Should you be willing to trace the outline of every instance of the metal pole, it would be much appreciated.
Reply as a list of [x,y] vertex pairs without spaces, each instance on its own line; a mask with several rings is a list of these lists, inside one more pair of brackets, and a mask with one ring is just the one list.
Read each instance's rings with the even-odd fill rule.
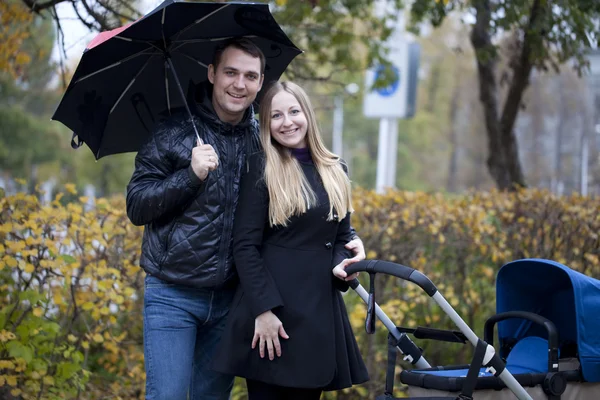
[[[479,339],[473,331],[464,321],[438,290],[432,297],[432,298],[444,311],[459,328],[473,346],[477,346]],[[522,386],[518,382],[510,372],[505,368],[498,376],[519,400],[532,400],[532,398]],[[488,346],[491,351],[493,348],[490,343]]]
[[387,184],[386,177],[388,176],[387,169],[389,163],[387,157],[389,153],[387,148],[389,144],[389,118],[381,118],[379,126],[378,157],[377,162],[376,187],[376,192],[381,194],[384,193]]
[[589,155],[588,140],[587,133],[584,131],[582,139],[582,143],[581,166],[581,192],[582,196],[587,196],[588,192],[588,161]]
[[388,144],[388,156],[387,160],[388,164],[387,179],[387,186],[391,188],[395,188],[396,179],[397,161],[397,153],[398,131],[398,118],[390,118],[388,127],[389,131]]
[[167,57],[166,60],[167,65],[169,66],[177,85],[178,90],[181,96],[186,110],[188,114],[194,130],[197,140],[199,144],[203,145],[204,143],[200,136],[197,128],[195,124],[193,116],[190,109],[185,95],[177,74],[174,67],[171,57]]
[[[396,326],[380,307],[377,303],[375,303],[376,315],[388,330],[397,340],[400,338],[400,334],[396,327]],[[358,284],[358,285],[354,290],[361,298],[366,304],[368,301],[368,294],[362,285]],[[421,356],[418,360],[416,360],[414,365],[418,368],[421,369],[431,368],[431,366],[425,358],[426,357]],[[397,345],[398,352],[399,350],[402,355],[406,354],[404,350]]]
[[333,121],[332,142],[333,152],[340,157],[342,157],[343,149],[343,98],[340,94],[334,97],[334,110]]

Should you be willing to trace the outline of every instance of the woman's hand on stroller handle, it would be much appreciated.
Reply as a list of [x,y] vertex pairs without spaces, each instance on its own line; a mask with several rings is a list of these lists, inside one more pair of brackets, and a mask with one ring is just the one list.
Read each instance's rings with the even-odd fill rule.
[[354,256],[354,257],[350,259],[354,262],[363,261],[366,257],[366,255],[363,243],[361,239],[357,236],[355,236],[355,238],[346,244],[345,247],[347,250],[351,250],[353,252]]
[[358,261],[357,259],[355,262],[355,257],[351,259],[345,259],[333,268],[332,273],[338,278],[345,281],[351,281],[358,277],[359,273],[360,272],[356,272],[350,275],[345,271],[346,267]]
[[285,330],[282,323],[279,319],[273,312],[269,310],[259,315],[255,320],[255,330],[252,342],[252,349],[255,349],[257,344],[259,345],[259,353],[261,358],[264,358],[265,354],[265,346],[270,360],[274,360],[275,353],[279,357],[281,357],[281,347],[279,337],[280,336],[285,339],[290,339]]

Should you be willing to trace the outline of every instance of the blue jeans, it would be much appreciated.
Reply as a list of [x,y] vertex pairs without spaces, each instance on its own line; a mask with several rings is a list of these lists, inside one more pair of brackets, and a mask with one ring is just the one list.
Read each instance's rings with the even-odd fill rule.
[[226,318],[235,289],[220,289],[216,290],[192,288],[166,282],[148,274],[145,279],[144,308],[144,346],[146,377],[146,400],[187,400],[189,395],[189,400],[225,400],[229,399],[234,377],[211,370],[210,366],[216,346],[224,330]]

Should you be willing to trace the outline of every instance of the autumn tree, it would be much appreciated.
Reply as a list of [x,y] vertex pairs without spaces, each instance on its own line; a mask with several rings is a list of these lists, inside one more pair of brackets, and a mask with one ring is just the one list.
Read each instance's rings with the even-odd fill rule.
[[58,173],[57,169],[49,165],[59,160],[63,153],[60,144],[60,131],[56,125],[48,124],[49,114],[57,102],[58,96],[47,90],[48,83],[54,74],[54,66],[50,58],[52,48],[54,44],[54,28],[51,20],[35,16],[20,3],[13,0],[0,4],[0,9],[13,11],[12,16],[16,18],[4,21],[1,29],[5,32],[22,32],[19,41],[18,53],[23,54],[24,62],[17,63],[18,56],[4,68],[0,68],[0,168],[5,186],[11,191],[14,177],[26,179],[32,191],[37,182],[48,179],[52,173]]
[[29,27],[32,20],[32,16],[27,7],[17,1],[9,0],[0,2],[0,72],[5,72],[16,78],[20,77],[22,73],[22,68],[30,62],[31,57],[22,47],[23,42],[29,37]]
[[[391,12],[381,19],[373,14],[372,7],[360,1],[321,0],[301,1],[275,0],[272,9],[275,18],[296,45],[306,52],[303,56],[297,58],[288,70],[288,77],[296,80],[335,81],[336,74],[342,71],[363,70],[375,61],[385,61],[385,51],[383,44],[391,32],[387,24],[397,16],[393,11],[402,8],[402,0],[388,0]],[[61,21],[54,8],[59,4],[67,4],[71,6],[82,23],[92,31],[110,30],[126,23],[134,21],[142,15],[140,7],[129,1],[121,0],[21,0],[32,12],[51,15],[55,19],[59,32],[61,32]]]
[[[490,174],[500,189],[511,189],[517,186],[527,186],[519,157],[519,149],[514,127],[519,112],[524,106],[523,100],[534,67],[543,70],[553,69],[557,71],[560,65],[571,60],[578,71],[582,71],[586,65],[585,54],[592,44],[599,40],[597,22],[600,17],[600,2],[589,0],[557,1],[541,0],[455,0],[439,1],[415,1],[411,9],[413,29],[417,31],[420,23],[427,20],[438,27],[451,11],[474,16],[474,21],[470,25],[470,41],[475,51],[479,80],[479,95],[483,108],[488,151],[487,164]],[[499,67],[502,60],[499,51],[499,38],[509,34],[514,40],[513,51],[506,60],[507,68],[500,74]],[[501,95],[502,85],[506,85],[506,95]]]

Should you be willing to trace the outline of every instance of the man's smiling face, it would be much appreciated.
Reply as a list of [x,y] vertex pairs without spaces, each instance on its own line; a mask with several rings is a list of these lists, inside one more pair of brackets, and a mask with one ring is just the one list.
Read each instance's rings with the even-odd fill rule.
[[210,64],[208,72],[208,77],[213,86],[212,104],[219,118],[224,122],[235,124],[239,123],[243,117],[245,111],[255,99],[259,90],[261,89],[263,81],[263,76],[261,73],[261,60],[235,47],[228,47],[223,53],[217,66]]

